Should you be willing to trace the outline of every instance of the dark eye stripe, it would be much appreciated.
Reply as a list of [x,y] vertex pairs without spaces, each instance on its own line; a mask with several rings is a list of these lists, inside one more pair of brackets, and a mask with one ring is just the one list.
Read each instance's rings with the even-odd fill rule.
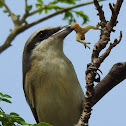
[[40,31],[36,36],[40,41],[45,40],[43,39],[48,38],[49,34],[49,31],[45,30],[44,31]]
[[38,33],[37,34],[31,41],[27,46],[27,52],[29,52],[34,49],[37,43],[39,43],[44,40],[48,38],[53,34],[60,30],[62,28],[59,27],[54,29],[50,30],[52,29],[48,30],[41,31]]

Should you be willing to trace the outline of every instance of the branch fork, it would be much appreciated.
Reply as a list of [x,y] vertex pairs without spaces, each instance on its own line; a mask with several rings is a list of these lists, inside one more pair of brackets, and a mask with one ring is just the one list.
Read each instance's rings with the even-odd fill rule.
[[[88,122],[91,114],[92,106],[100,100],[105,94],[106,93],[112,89],[115,85],[110,84],[109,88],[105,88],[109,90],[105,90],[107,91],[103,93],[98,90],[97,92],[97,88],[101,87],[105,85],[99,85],[102,81],[94,87],[95,76],[96,76],[97,71],[101,64],[107,57],[110,53],[113,48],[118,44],[119,44],[122,38],[122,32],[120,32],[120,35],[119,40],[115,39],[113,43],[110,43],[110,44],[106,51],[100,56],[99,55],[101,51],[102,50],[104,49],[110,40],[110,33],[116,31],[112,29],[114,28],[112,27],[116,26],[117,22],[117,18],[122,4],[123,2],[123,0],[117,0],[116,4],[113,4],[113,7],[109,2],[109,6],[112,13],[110,20],[111,21],[106,21],[106,19],[104,15],[104,11],[102,10],[102,6],[100,6],[97,0],[94,0],[94,4],[98,12],[97,16],[98,15],[100,20],[101,32],[99,41],[96,43],[93,49],[91,60],[91,65],[95,67],[96,68],[95,70],[91,70],[86,73],[86,94],[84,98],[83,109],[83,111],[79,121],[78,120],[78,124],[75,126],[88,126]],[[108,86],[107,83],[106,84]],[[104,88],[100,88],[102,89]],[[111,74],[111,71],[110,72]],[[99,97],[100,96],[102,97]]]

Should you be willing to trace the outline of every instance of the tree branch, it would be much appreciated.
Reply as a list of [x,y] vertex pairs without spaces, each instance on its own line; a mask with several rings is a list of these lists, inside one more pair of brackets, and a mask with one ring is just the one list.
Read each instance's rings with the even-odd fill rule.
[[15,37],[18,33],[16,29],[15,29],[13,30],[12,30],[10,34],[8,36],[3,45],[0,46],[0,53],[4,51],[6,49],[11,46],[11,42],[13,41]]
[[[93,3],[93,1],[89,1],[91,2],[88,2],[80,4],[74,6],[68,7],[62,9],[47,16],[38,20],[27,25],[26,28],[28,28],[43,21],[55,16],[57,16],[57,15],[70,10],[73,9],[83,6],[88,5]],[[30,16],[38,12],[43,9],[45,8],[43,6],[43,8],[36,10],[30,13],[29,12],[29,16]],[[97,0],[100,1],[105,1],[103,0]]]
[[126,79],[126,62],[121,62],[123,63],[117,63],[114,65],[113,66],[109,72],[101,81],[102,82],[100,82],[94,87],[95,93],[95,94],[92,100],[92,106],[93,106],[105,95],[113,88],[125,79]]
[[25,0],[25,12],[20,21],[21,24],[25,22],[27,25],[26,21],[26,17],[27,18],[29,13],[27,9],[28,4],[27,1],[28,0]]
[[[64,8],[64,9],[60,10],[59,11],[61,11],[62,14],[63,10],[65,9],[65,12],[67,10],[68,11],[72,9],[78,8],[79,7],[88,5],[93,3],[93,1],[89,1],[91,2],[88,2],[76,5],[69,7],[65,7],[67,8],[62,7],[60,8]],[[46,5],[42,7],[33,11],[29,13],[29,16],[33,16],[32,15],[37,13],[46,8]],[[99,2],[102,1],[106,1],[104,0],[98,0]],[[58,12],[58,11],[57,11],[57,12]]]
[[115,4],[113,4],[113,7],[110,3],[109,6],[112,12],[112,16],[111,17],[110,22],[109,22],[107,27],[109,28],[112,27],[112,29],[115,25],[116,27],[117,21],[117,17],[119,13],[121,6],[123,2],[123,0],[117,0],[117,3]]
[[6,9],[9,14],[10,17],[11,15],[11,18],[14,24],[18,24],[17,23],[19,20],[19,16],[17,16],[13,13],[11,11],[7,5],[4,0],[0,0],[3,5]]
[[13,14],[9,8],[4,1],[5,0],[0,0],[3,5],[6,9],[10,16],[13,16]]
[[[13,41],[15,37],[20,33],[35,25],[39,23],[55,16],[62,13],[72,9],[74,9],[78,7],[88,5],[86,4],[91,4],[92,2],[93,1],[89,2],[73,6],[65,8],[51,14],[40,19],[29,24],[26,23],[26,20],[27,17],[39,12],[40,10],[38,9],[30,13],[26,11],[25,12],[25,13],[22,17],[20,21],[19,18],[15,18],[18,20],[14,21],[15,26],[13,30],[12,30],[10,34],[5,41],[1,47],[0,45],[0,53],[1,53],[9,47],[11,46],[12,39]],[[27,0],[25,2],[25,11],[27,7]],[[101,1],[105,1],[103,0],[98,0]],[[21,24],[25,23],[24,25]],[[1,1],[5,2],[2,0],[1,0]],[[15,15],[13,14],[12,14],[13,16]],[[10,10],[9,12],[11,12]],[[16,17],[18,17],[17,15]]]
[[105,26],[107,22],[104,15],[104,11],[102,10],[102,6],[100,6],[97,0],[94,0],[94,4],[98,12],[97,16],[98,14],[99,16],[99,17],[102,23],[101,26],[102,28],[105,27]]
[[101,56],[100,55],[98,59],[99,61],[97,62],[102,63],[103,62],[105,58],[109,55],[112,49],[118,44],[119,44],[122,38],[122,30],[120,33],[120,37],[118,41],[116,38],[112,44],[111,42],[108,48]]
[[[112,15],[110,20],[107,24],[107,22],[104,16],[104,11],[102,10],[102,6],[100,6],[97,0],[94,0],[94,6],[95,4],[97,11],[98,9],[98,14],[101,22],[100,23],[101,29],[101,33],[99,41],[96,43],[93,49],[92,55],[91,59],[92,61],[87,69],[86,74],[86,94],[84,98],[83,109],[82,114],[78,123],[76,126],[88,126],[88,122],[90,117],[93,103],[91,102],[93,102],[92,98],[93,99],[95,99],[95,95],[97,97],[100,95],[96,95],[96,90],[94,90],[98,88],[94,88],[94,81],[96,81],[96,75],[100,75],[97,72],[98,69],[101,64],[104,60],[110,53],[112,48],[116,46],[121,40],[122,36],[122,32],[120,32],[120,38],[119,40],[115,39],[114,43],[111,43],[108,49],[100,56],[99,55],[99,54],[103,48],[104,49],[108,43],[110,39],[110,33],[115,30],[113,30],[113,27],[116,26],[117,22],[117,18],[122,4],[123,0],[117,0],[117,2],[114,6],[114,8],[113,8],[110,3],[109,6],[112,12]],[[99,100],[94,100],[95,101],[94,103]]]
[[[121,7],[123,0],[117,0],[117,2],[114,6],[113,11],[115,12],[113,12],[110,20],[106,25],[106,26],[102,28],[100,38],[100,40],[95,44],[92,55],[92,62],[96,64],[96,65],[98,68],[100,64],[99,63],[98,57],[100,52],[101,52],[101,50],[105,48],[108,43],[110,39],[110,34],[113,30],[113,28],[117,23],[117,17],[119,13],[119,11]],[[101,20],[100,24],[103,24]],[[103,14],[98,15],[100,16]],[[96,8],[98,8],[97,6]]]
[[27,0],[25,0],[25,13],[29,13],[28,12],[27,8],[28,4]]

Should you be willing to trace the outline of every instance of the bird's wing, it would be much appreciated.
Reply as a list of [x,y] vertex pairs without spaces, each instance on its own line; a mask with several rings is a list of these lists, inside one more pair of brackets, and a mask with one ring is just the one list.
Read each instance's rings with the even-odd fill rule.
[[26,100],[28,103],[31,109],[35,119],[38,124],[39,122],[39,121],[36,110],[35,103],[35,93],[34,88],[32,82],[32,76],[34,76],[30,74],[30,70],[32,69],[32,65],[29,65],[31,66],[27,68],[27,71],[23,72],[23,88]]

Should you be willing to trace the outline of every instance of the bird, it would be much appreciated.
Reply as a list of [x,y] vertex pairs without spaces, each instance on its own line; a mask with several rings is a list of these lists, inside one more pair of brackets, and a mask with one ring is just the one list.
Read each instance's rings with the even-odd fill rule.
[[29,105],[32,112],[37,123],[44,122],[48,123],[54,126],[72,126],[77,123],[81,115],[83,99],[84,98],[84,94],[78,79],[72,63],[66,56],[63,51],[63,42],[66,36],[72,32],[73,30],[70,25],[65,25],[67,26],[61,26],[49,27],[41,28],[33,33],[29,38],[25,44],[23,54],[22,62],[23,66],[22,65],[23,73],[23,88],[26,100]]

